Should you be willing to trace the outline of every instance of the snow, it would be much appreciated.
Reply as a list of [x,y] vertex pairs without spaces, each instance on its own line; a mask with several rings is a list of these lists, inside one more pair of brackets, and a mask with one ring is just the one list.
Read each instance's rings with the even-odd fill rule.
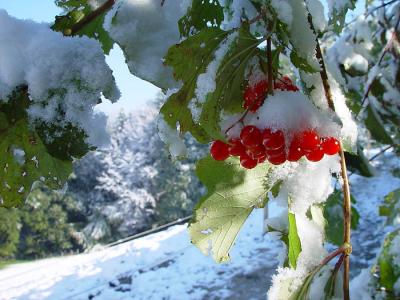
[[160,137],[161,140],[168,146],[169,150],[169,151],[174,158],[183,157],[187,155],[187,150],[185,145],[177,130],[170,127],[168,123],[165,121],[164,117],[161,113],[159,116],[158,123],[158,133]]
[[314,129],[318,132],[320,136],[331,136],[338,137],[340,132],[340,126],[336,123],[332,121],[333,115],[329,112],[325,112],[317,109],[305,95],[299,92],[281,91],[276,90],[273,95],[269,95],[267,99],[261,107],[254,113],[248,113],[244,121],[244,125],[253,125],[261,129],[268,128],[275,130],[282,130],[287,138],[287,146],[288,146],[295,132],[301,130]]
[[[228,297],[233,294],[224,285],[229,281],[246,274],[250,274],[261,265],[266,266],[272,271],[277,263],[275,257],[278,244],[267,237],[262,237],[262,209],[252,214],[242,231],[232,254],[232,263],[217,265],[211,259],[203,255],[190,243],[186,224],[175,226],[167,230],[117,246],[79,255],[48,259],[36,262],[12,266],[4,271],[0,271],[0,293],[4,299],[87,299],[89,295],[98,295],[94,299],[156,299],[167,298],[173,299],[178,295],[187,299],[203,299],[209,295]],[[122,292],[110,287],[110,283],[114,283],[129,290]],[[118,278],[131,278],[131,284],[120,284]],[[213,286],[221,286],[213,291]]]
[[[355,151],[356,144],[358,133],[357,125],[349,109],[346,104],[346,99],[339,84],[330,73],[328,73],[329,83],[331,90],[336,114],[342,125],[339,135],[346,149]],[[323,86],[319,73],[311,74],[301,72],[301,77],[308,89],[312,89],[309,96],[317,107],[324,111],[331,111],[328,105]],[[333,121],[337,119],[333,117]]]
[[400,267],[400,235],[397,235],[393,240],[388,252],[393,258],[393,262],[395,265]]
[[327,25],[327,21],[325,17],[324,8],[323,4],[318,0],[307,0],[306,2],[308,10],[312,16],[313,20],[314,28],[318,31],[322,31],[326,29]]
[[249,0],[219,0],[220,5],[224,7],[224,20],[221,27],[225,30],[229,30],[234,28],[238,28],[241,25],[242,19],[245,16],[250,20],[256,17],[258,12]]
[[316,70],[319,70],[319,65],[317,60],[315,56],[316,42],[316,36],[310,28],[308,21],[308,13],[306,5],[303,1],[289,0],[292,8],[293,14],[293,18],[291,27],[289,28],[290,36],[290,40],[295,49],[296,49],[299,56],[306,59],[309,64]]
[[292,22],[293,18],[292,13],[292,8],[288,2],[287,0],[271,0],[271,4],[277,14],[278,18],[283,22],[289,26],[290,29]]
[[[110,248],[105,247],[88,253],[48,259],[22,264],[17,264],[0,271],[0,295],[5,299],[87,299],[91,294],[96,299],[175,299],[177,294],[182,299],[265,299],[265,292],[268,288],[271,278],[274,282],[275,291],[285,293],[288,287],[287,282],[279,291],[277,281],[292,277],[296,279],[295,270],[279,268],[280,276],[273,276],[282,249],[272,236],[262,237],[262,210],[256,210],[246,222],[232,251],[230,264],[217,265],[208,257],[204,256],[190,243],[186,225],[182,225]],[[355,174],[350,177],[352,192],[357,200],[357,208],[361,216],[359,228],[352,233],[353,251],[351,258],[354,275],[372,263],[383,239],[381,228],[384,219],[378,217],[378,208],[384,196],[400,185],[400,178],[394,177],[390,171],[395,167],[399,167],[398,158],[392,153],[388,153],[373,162],[378,171],[376,177],[366,178]],[[368,293],[369,270],[364,270],[351,283],[352,300],[371,299]],[[270,206],[272,217],[277,212]],[[317,293],[318,282],[312,287]],[[373,156],[377,151],[373,150],[367,156]],[[269,297],[274,300],[279,298]]]
[[12,147],[12,151],[14,159],[19,165],[23,165],[25,162],[25,151],[23,149]]
[[[94,113],[93,109],[102,95],[112,101],[116,101],[119,97],[119,91],[115,85],[112,73],[105,61],[104,55],[97,41],[84,37],[63,37],[61,33],[55,32],[50,29],[48,24],[41,24],[26,20],[18,20],[8,15],[6,11],[0,9],[0,97],[1,101],[6,101],[11,92],[18,86],[27,84],[31,102],[28,112],[31,120],[39,120],[45,122],[56,122],[61,126],[70,122],[83,128],[89,135],[88,142],[96,146],[102,145],[106,141],[105,132],[105,119],[103,115]],[[61,120],[59,111],[64,112]]]
[[104,26],[109,33],[112,39],[118,43],[124,51],[129,69],[131,73],[160,87],[165,88],[176,87],[177,83],[173,78],[172,69],[164,66],[162,60],[170,46],[178,43],[180,39],[180,35],[177,23],[180,18],[185,14],[191,2],[187,0],[167,0],[161,8],[160,1],[152,0],[119,0],[111,11],[107,14]]

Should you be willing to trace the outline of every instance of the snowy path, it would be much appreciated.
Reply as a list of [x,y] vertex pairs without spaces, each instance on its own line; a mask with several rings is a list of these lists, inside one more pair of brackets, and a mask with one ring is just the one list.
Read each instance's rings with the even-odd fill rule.
[[[203,256],[189,241],[186,225],[178,225],[164,231],[120,245],[85,254],[43,260],[30,263],[14,265],[0,272],[0,299],[105,299],[256,299],[264,299],[277,262],[279,247],[278,243],[262,235],[262,209],[252,214],[242,231],[232,252],[232,263],[217,266],[209,257]],[[389,171],[396,163],[399,168],[399,162],[389,153],[376,164],[378,172],[375,178],[365,178],[355,175],[351,176],[352,190],[358,202],[357,206],[361,215],[359,229],[353,233],[354,254],[352,259],[355,273],[366,266],[380,246],[380,242],[375,242],[376,237],[382,236],[381,221],[378,217],[377,210],[380,202],[387,193],[400,186],[400,179],[392,176]]]
[[[189,239],[185,225],[179,225],[162,232],[125,244],[91,253],[59,258],[50,259],[12,266],[0,272],[0,299],[88,299],[91,295],[98,299],[177,299],[215,299],[227,297],[236,284],[254,280],[254,271],[259,269],[263,271],[258,279],[266,284],[258,284],[260,290],[266,292],[267,280],[271,275],[277,262],[276,255],[277,243],[262,237],[262,210],[252,215],[241,234],[232,255],[232,264],[217,265],[208,257],[203,256],[197,249],[190,244]],[[260,291],[254,291],[255,295],[259,295]],[[240,297],[235,299],[244,299]]]

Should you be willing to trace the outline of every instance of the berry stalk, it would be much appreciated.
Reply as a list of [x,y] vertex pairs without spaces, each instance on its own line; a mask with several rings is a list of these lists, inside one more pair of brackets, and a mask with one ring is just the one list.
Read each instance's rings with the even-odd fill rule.
[[[339,153],[340,157],[341,169],[341,175],[343,179],[343,189],[344,201],[343,205],[344,219],[344,232],[343,243],[347,246],[346,250],[344,254],[344,262],[343,284],[344,300],[350,300],[349,287],[350,257],[351,249],[351,206],[350,189],[347,172],[347,168],[344,153],[343,146],[341,141],[339,141],[340,147]],[[320,74],[322,81],[326,98],[329,106],[334,112],[335,110],[332,94],[328,80],[328,76],[317,34],[313,24],[312,17],[310,13],[308,15],[308,20],[311,28],[316,35],[316,57],[318,60],[321,68],[320,70]]]

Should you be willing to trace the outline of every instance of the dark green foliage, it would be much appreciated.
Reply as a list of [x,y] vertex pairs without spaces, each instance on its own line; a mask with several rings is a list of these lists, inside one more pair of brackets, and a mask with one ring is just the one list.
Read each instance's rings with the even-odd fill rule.
[[0,259],[11,258],[15,255],[18,246],[20,233],[19,223],[20,219],[18,211],[16,209],[12,209],[0,208]]
[[[341,191],[334,191],[328,198],[324,207],[323,213],[325,220],[326,218],[325,229],[326,239],[330,242],[336,245],[341,246],[343,243],[343,196]],[[358,225],[360,216],[354,205],[357,202],[353,196],[351,198],[352,202],[351,221],[351,228],[356,229]]]
[[188,37],[186,36],[192,35],[208,27],[219,27],[224,18],[223,8],[220,5],[218,0],[205,1],[203,0],[193,0],[191,6],[188,11],[186,15],[179,20],[178,24],[181,36]]
[[10,258],[29,259],[45,257],[51,255],[58,255],[69,252],[74,251],[74,252],[83,250],[83,246],[77,237],[75,229],[71,223],[76,215],[76,211],[73,199],[65,197],[61,194],[42,185],[34,189],[32,193],[28,196],[26,205],[22,208],[18,209],[12,209],[0,208],[0,218],[2,221],[0,224],[0,258]]
[[0,165],[4,172],[0,172],[0,206],[9,207],[21,206],[31,189],[33,182],[40,180],[50,187],[56,189],[61,187],[67,179],[72,170],[72,163],[68,160],[62,160],[55,157],[49,152],[37,129],[30,123],[26,110],[29,108],[30,102],[29,96],[25,87],[21,87],[14,92],[6,102],[0,102]]

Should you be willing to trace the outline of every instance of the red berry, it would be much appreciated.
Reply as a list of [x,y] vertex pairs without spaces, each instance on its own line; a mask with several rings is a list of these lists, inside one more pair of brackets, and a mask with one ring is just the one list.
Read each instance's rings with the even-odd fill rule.
[[301,144],[301,148],[306,152],[310,152],[317,148],[319,146],[320,142],[319,136],[317,134],[314,130],[309,130],[302,132],[302,134],[300,136]]
[[257,160],[253,159],[247,155],[242,155],[240,158],[240,162],[241,166],[247,169],[251,169],[257,166],[258,162]]
[[285,141],[283,133],[280,129],[274,132],[273,133],[271,129],[267,128],[268,129],[265,129],[263,133],[262,142],[264,146],[267,150],[277,149],[280,148],[285,145]]
[[324,153],[328,155],[334,155],[338,153],[340,149],[340,145],[337,139],[333,137],[328,137],[330,138],[323,139],[321,145]]
[[264,155],[259,157],[258,160],[257,160],[259,164],[265,162],[266,158],[267,160],[267,155],[265,152]]
[[228,158],[229,156],[229,145],[219,140],[217,140],[213,142],[210,149],[210,153],[213,158],[218,161],[222,161]]
[[324,156],[324,152],[321,147],[317,147],[312,151],[306,154],[306,157],[309,161],[316,162],[320,161],[323,157]]
[[268,160],[271,164],[278,165],[283,164],[286,160],[286,156],[285,152],[282,152],[281,154],[273,156],[267,156]]
[[253,112],[257,111],[258,108],[263,104],[266,94],[268,85],[266,80],[262,80],[253,86],[251,86],[247,87],[245,91],[243,96],[245,101],[244,104],[244,108],[248,109]]
[[235,156],[240,156],[246,153],[246,149],[243,145],[240,139],[232,139],[228,142],[230,143],[229,147],[229,151],[230,155]]
[[262,143],[262,136],[261,132],[257,127],[253,126],[249,125],[251,126],[245,126],[242,130],[240,136],[241,141],[243,145],[247,148],[255,147],[256,146]]
[[265,156],[266,152],[265,153],[265,149],[263,145],[260,144],[256,146],[251,148],[247,148],[246,153],[249,156],[254,159],[259,159],[261,157]]
[[285,153],[285,146],[282,146],[282,147],[275,149],[269,149],[265,150],[266,154],[269,156],[277,156],[283,154],[281,153]]
[[298,91],[299,89],[295,86],[289,76],[283,76],[282,78],[277,81],[274,85],[275,90],[276,89],[279,89],[283,91]]
[[289,149],[287,159],[288,161],[295,162],[299,160],[304,154],[304,151],[302,150],[300,144],[301,146],[300,140],[295,136],[292,141],[289,147]]

